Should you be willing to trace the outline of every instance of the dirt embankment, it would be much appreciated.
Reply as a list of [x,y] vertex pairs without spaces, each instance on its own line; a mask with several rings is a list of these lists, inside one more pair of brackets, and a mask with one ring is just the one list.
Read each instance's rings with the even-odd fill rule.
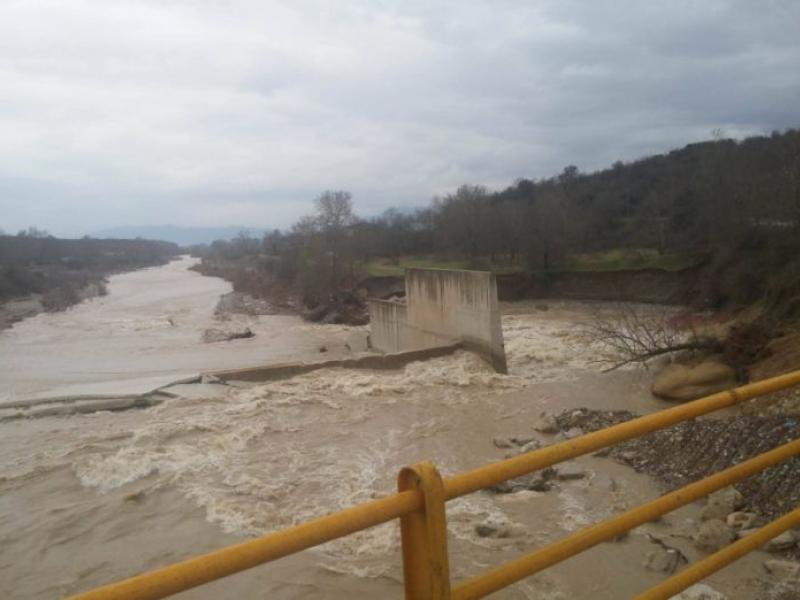
[[[679,271],[652,269],[609,271],[556,271],[545,273],[518,272],[496,274],[500,300],[509,301],[545,298],[577,300],[620,301],[673,304],[685,304],[702,300],[703,296],[702,287],[704,276],[698,267]],[[381,298],[404,294],[404,277],[383,276],[362,278],[356,289],[364,295]]]
[[[652,269],[605,271],[555,271],[544,273],[515,272],[497,274],[499,299],[506,301],[543,298],[602,301],[623,301],[670,304],[706,304],[708,274],[700,267],[675,271]],[[290,291],[276,284],[274,278],[254,265],[234,261],[205,259],[194,269],[206,275],[220,277],[232,283],[235,290],[289,308],[311,320],[350,323],[353,317],[359,325],[368,319],[363,307],[353,308],[359,298],[371,297],[385,299],[405,296],[405,281],[403,276],[369,276],[361,278],[352,291],[314,307],[304,307]]]
[[191,269],[207,276],[218,277],[230,282],[238,296],[235,301],[241,303],[242,298],[252,306],[260,302],[271,307],[274,312],[260,314],[296,314],[308,321],[325,324],[363,325],[369,322],[368,310],[362,296],[350,290],[344,290],[330,294],[323,300],[310,305],[303,302],[293,290],[277,282],[271,274],[254,266],[234,261],[217,260],[211,261],[205,259]]
[[396,276],[372,276],[363,278],[357,285],[356,288],[357,293],[363,297],[386,299],[405,296],[405,281],[404,277]]
[[539,298],[556,298],[576,300],[621,301],[674,304],[695,302],[702,299],[702,274],[699,268],[676,271],[652,269],[609,271],[556,271],[548,273],[514,273],[497,275],[499,293],[502,300],[534,299]]

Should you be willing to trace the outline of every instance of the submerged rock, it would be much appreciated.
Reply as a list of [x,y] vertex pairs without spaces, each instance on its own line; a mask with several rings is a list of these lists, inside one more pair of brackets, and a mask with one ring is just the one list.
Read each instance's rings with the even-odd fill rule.
[[579,463],[572,461],[561,463],[555,467],[557,479],[562,481],[582,479],[587,476],[587,471]]
[[728,600],[725,595],[715,590],[706,584],[695,584],[681,593],[669,599],[672,600]]
[[740,530],[752,528],[755,524],[757,520],[757,514],[750,512],[744,512],[739,511],[731,513],[727,516],[726,521],[727,525],[735,530]]
[[646,554],[643,565],[647,570],[671,574],[688,562],[685,556],[679,550],[672,548],[662,548],[652,550]]
[[498,501],[506,504],[521,503],[529,502],[542,495],[541,493],[533,490],[522,490],[512,493],[504,494],[498,497]]
[[533,439],[520,447],[519,452],[521,454],[529,452],[540,449],[543,445],[537,440]]
[[514,435],[516,436],[503,437],[499,436],[492,439],[495,447],[505,449],[514,449],[515,451],[507,453],[506,458],[541,448],[541,443],[533,437],[524,435]]
[[797,536],[793,531],[789,530],[770,540],[763,548],[768,552],[780,552],[792,549],[797,543]]
[[579,437],[585,434],[581,427],[573,427],[565,431],[560,432],[556,437],[556,440],[561,441],[572,439]]
[[787,560],[779,560],[773,559],[765,561],[764,566],[766,571],[780,581],[796,581],[800,586],[800,562]]
[[552,434],[557,433],[560,429],[558,422],[553,414],[546,413],[542,413],[534,425],[535,430],[543,433]]
[[698,549],[710,552],[714,552],[724,547],[733,542],[736,536],[731,528],[724,522],[718,519],[711,519],[702,524],[694,538],[694,544]]
[[253,338],[256,335],[247,327],[242,329],[232,330],[215,329],[217,328],[208,329],[203,332],[202,339],[204,343],[212,343],[237,339]]
[[592,480],[592,486],[598,489],[610,492],[614,492],[618,490],[618,485],[616,480],[612,476],[605,474],[600,473],[595,475]]
[[518,537],[523,535],[527,532],[521,524],[490,518],[475,526],[475,531],[478,536],[485,538],[505,538]]
[[728,515],[740,508],[743,502],[743,498],[741,493],[733,487],[728,487],[713,493],[709,495],[706,504],[701,513],[701,520],[722,519],[726,519]]
[[668,545],[662,540],[649,533],[646,533],[648,540],[657,547],[646,554],[643,566],[648,570],[670,574],[675,572],[679,568],[685,566],[689,562],[687,557],[678,548]]
[[553,485],[549,482],[555,475],[555,470],[551,468],[547,468],[542,470],[495,485],[488,488],[490,492],[501,494],[507,494],[525,490],[529,490],[541,492],[550,490]]

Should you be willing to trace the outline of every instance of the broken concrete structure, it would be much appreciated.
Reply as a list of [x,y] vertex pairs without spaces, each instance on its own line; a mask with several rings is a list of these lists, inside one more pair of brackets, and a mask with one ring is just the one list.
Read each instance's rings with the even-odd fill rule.
[[496,286],[495,274],[479,271],[428,269],[407,269],[405,277],[406,303],[373,299],[368,300],[371,318],[370,344],[376,349],[389,353],[438,347],[458,342],[487,358],[499,373],[507,372]]

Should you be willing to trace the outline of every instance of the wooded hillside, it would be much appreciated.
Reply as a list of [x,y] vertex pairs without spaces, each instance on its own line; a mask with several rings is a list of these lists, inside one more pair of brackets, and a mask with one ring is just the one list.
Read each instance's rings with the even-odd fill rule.
[[143,240],[58,239],[34,230],[14,236],[0,236],[0,301],[33,293],[47,293],[57,289],[66,294],[65,288],[73,292],[91,282],[101,281],[107,274],[148,266],[163,264],[179,252],[178,246],[167,242]]
[[329,294],[351,285],[362,274],[389,274],[407,265],[541,272],[565,270],[680,269],[703,264],[707,266],[709,305],[718,306],[728,302],[747,302],[764,297],[774,305],[781,304],[800,276],[800,130],[791,130],[743,140],[717,139],[624,164],[620,162],[595,173],[583,173],[569,165],[560,174],[538,180],[521,178],[504,189],[494,192],[481,185],[464,184],[451,194],[433,199],[427,207],[411,211],[392,209],[377,218],[359,218],[353,214],[349,192],[326,192],[317,199],[314,213],[300,220],[287,232],[275,231],[258,240],[244,236],[231,242],[216,242],[204,254],[208,261],[245,261],[250,276],[297,290],[310,306]]

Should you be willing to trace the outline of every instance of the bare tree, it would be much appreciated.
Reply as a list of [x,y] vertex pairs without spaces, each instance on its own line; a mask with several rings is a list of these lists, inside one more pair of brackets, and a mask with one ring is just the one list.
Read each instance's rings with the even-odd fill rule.
[[243,230],[231,241],[231,245],[237,255],[241,257],[251,254],[257,254],[259,251],[261,246],[260,241],[250,235],[249,231]]
[[305,215],[298,220],[292,227],[292,233],[302,238],[307,238],[319,232],[319,226],[318,219],[311,215]]
[[433,202],[439,214],[439,221],[443,235],[442,242],[459,252],[463,256],[467,257],[472,268],[477,266],[478,257],[485,248],[486,231],[484,225],[486,221],[485,215],[488,209],[488,191],[483,185],[464,185],[459,187],[454,194],[449,194],[440,202]]
[[354,223],[355,219],[352,208],[352,197],[349,192],[340,190],[335,191],[327,190],[314,200],[316,223],[325,241],[325,248],[330,257],[331,263],[331,288],[334,292],[338,291],[341,283],[341,267],[342,257],[346,250],[348,228]]
[[646,367],[648,360],[663,355],[685,351],[710,351],[717,352],[721,350],[721,343],[712,337],[702,336],[691,326],[686,330],[679,329],[674,322],[674,313],[662,307],[646,306],[620,302],[611,309],[598,312],[582,331],[582,337],[588,342],[601,345],[607,350],[607,354],[597,361],[608,366],[604,371],[608,372],[629,364],[639,364]]
[[352,223],[354,219],[352,207],[352,197],[349,192],[341,190],[332,191],[328,189],[314,200],[315,214],[319,227],[323,232],[332,231],[340,232]]
[[548,186],[541,191],[536,201],[532,204],[530,209],[531,233],[528,246],[528,261],[530,266],[537,267],[547,270],[562,260],[567,251],[568,241],[566,206],[566,201],[563,190],[554,186]]
[[34,226],[30,226],[25,230],[20,230],[17,235],[19,237],[26,237],[40,239],[52,237],[50,233],[43,229],[40,229]]

